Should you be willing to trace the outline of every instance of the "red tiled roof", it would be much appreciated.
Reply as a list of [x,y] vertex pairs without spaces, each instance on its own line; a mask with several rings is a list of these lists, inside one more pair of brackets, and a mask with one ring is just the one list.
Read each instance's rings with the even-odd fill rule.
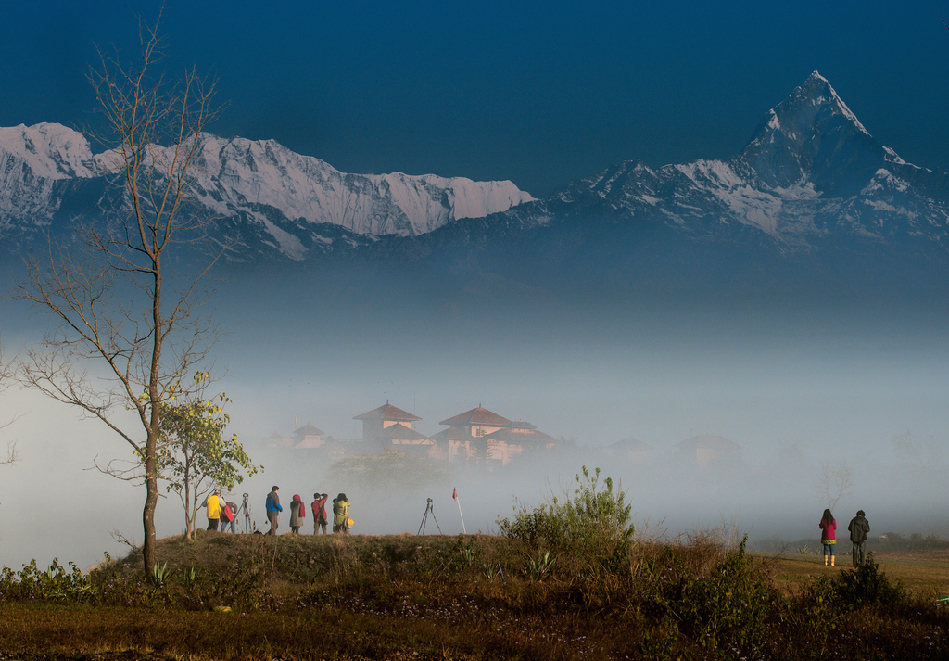
[[523,426],[511,426],[499,430],[484,436],[485,439],[498,440],[507,442],[522,443],[557,443],[558,441],[552,437],[544,433],[533,428],[528,429]]
[[421,440],[429,440],[428,438],[411,428],[400,424],[396,424],[385,428],[383,431],[383,436],[393,440],[410,440],[414,441]]
[[439,424],[459,427],[480,425],[497,426],[506,426],[511,424],[511,421],[495,413],[489,411],[481,407],[478,407],[469,411],[462,413],[440,422]]
[[432,437],[431,438],[438,441],[455,440],[463,441],[464,440],[474,440],[470,433],[464,431],[456,427],[450,427],[439,432]]
[[415,416],[387,403],[386,404],[369,412],[357,415],[352,418],[356,420],[377,419],[403,421],[420,421],[422,418]]
[[294,431],[295,436],[306,436],[308,435],[321,436],[324,432],[311,424],[306,425],[301,427]]

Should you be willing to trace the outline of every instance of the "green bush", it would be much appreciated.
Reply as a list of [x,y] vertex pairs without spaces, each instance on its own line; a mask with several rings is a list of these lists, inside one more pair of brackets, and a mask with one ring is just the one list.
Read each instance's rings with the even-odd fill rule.
[[725,646],[748,651],[757,649],[766,643],[768,632],[768,620],[780,598],[745,556],[746,538],[741,541],[738,552],[728,553],[723,561],[707,576],[688,578],[679,597],[669,604],[679,620],[692,629],[696,640],[700,640],[707,649],[716,649]]
[[70,562],[69,569],[59,564],[58,559],[54,559],[52,565],[44,571],[38,568],[35,560],[31,560],[30,564],[24,565],[22,571],[16,572],[5,566],[0,574],[0,601],[25,600],[43,600],[60,601],[68,599],[81,601],[90,597],[92,593],[90,578]]
[[559,566],[570,567],[588,575],[599,575],[604,572],[628,572],[630,550],[634,529],[631,523],[631,506],[625,503],[625,493],[621,490],[614,490],[613,478],[607,477],[600,483],[601,468],[596,468],[593,474],[583,465],[582,475],[575,475],[576,487],[562,500],[556,496],[551,496],[548,501],[532,509],[520,503],[515,505],[513,517],[498,519],[497,524],[501,535],[525,545],[529,573],[531,561],[536,565],[537,558],[548,552],[554,557],[573,561],[559,562]]
[[846,604],[853,607],[863,605],[898,606],[906,601],[906,592],[901,582],[897,580],[895,584],[891,583],[887,576],[879,570],[871,552],[864,565],[851,570],[845,570],[832,582],[837,598],[841,604]]

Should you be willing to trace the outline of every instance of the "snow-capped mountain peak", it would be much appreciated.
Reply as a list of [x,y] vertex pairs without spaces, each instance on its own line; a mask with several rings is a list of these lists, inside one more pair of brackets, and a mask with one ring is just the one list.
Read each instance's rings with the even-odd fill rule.
[[[885,160],[896,162],[901,160],[892,150],[886,151],[870,134],[825,78],[815,71],[782,102],[770,109],[740,156],[746,161],[765,185],[784,189],[810,180],[819,191],[834,193],[840,190],[859,190]],[[858,181],[849,176],[855,174]]]
[[6,172],[14,159],[22,163],[22,167],[28,168],[32,176],[53,180],[96,176],[92,152],[88,141],[81,133],[59,124],[51,123],[41,123],[31,126],[20,125],[13,127],[0,127],[0,163],[4,164],[1,171]]
[[[476,182],[469,179],[398,173],[365,175],[340,172],[322,160],[298,154],[272,140],[254,141],[238,137],[228,139],[210,134],[199,135],[200,150],[193,168],[192,191],[197,201],[213,218],[240,218],[250,234],[263,231],[267,242],[292,259],[302,259],[315,237],[301,238],[309,226],[330,223],[360,235],[416,235],[428,233],[449,222],[465,218],[480,218],[535,199],[509,181]],[[50,123],[0,129],[0,185],[5,194],[0,201],[0,230],[15,223],[48,223],[59,210],[61,201],[52,189],[53,183],[108,178],[116,169],[116,153],[108,151],[94,157],[84,135],[60,125]],[[168,161],[173,147],[154,146],[151,157]]]
[[357,234],[372,235],[416,235],[429,232],[452,220],[482,217],[534,199],[510,182],[475,182],[470,179],[396,173],[374,175],[342,173],[321,159],[298,154],[272,140],[251,140],[239,137],[227,138],[206,134],[201,137],[200,151],[192,173],[195,177],[193,191],[199,202],[219,216],[243,215],[267,225],[281,216],[295,224],[333,223]]

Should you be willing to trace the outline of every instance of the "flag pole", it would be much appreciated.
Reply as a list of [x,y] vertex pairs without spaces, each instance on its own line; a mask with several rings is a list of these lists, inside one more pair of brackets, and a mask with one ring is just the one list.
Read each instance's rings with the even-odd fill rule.
[[461,503],[457,493],[457,489],[453,487],[453,492],[452,497],[456,502],[458,506],[463,530],[463,534],[467,534],[464,523]]

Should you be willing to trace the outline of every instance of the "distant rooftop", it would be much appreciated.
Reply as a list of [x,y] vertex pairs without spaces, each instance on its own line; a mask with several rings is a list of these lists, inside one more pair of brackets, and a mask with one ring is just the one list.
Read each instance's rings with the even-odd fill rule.
[[421,418],[391,405],[388,402],[382,406],[369,412],[354,416],[353,419],[357,420],[380,419],[385,420],[406,421],[410,422],[423,420]]
[[503,427],[510,425],[511,421],[495,413],[489,411],[479,406],[469,411],[454,416],[440,422],[439,424],[457,427],[466,427],[479,425],[483,425]]

